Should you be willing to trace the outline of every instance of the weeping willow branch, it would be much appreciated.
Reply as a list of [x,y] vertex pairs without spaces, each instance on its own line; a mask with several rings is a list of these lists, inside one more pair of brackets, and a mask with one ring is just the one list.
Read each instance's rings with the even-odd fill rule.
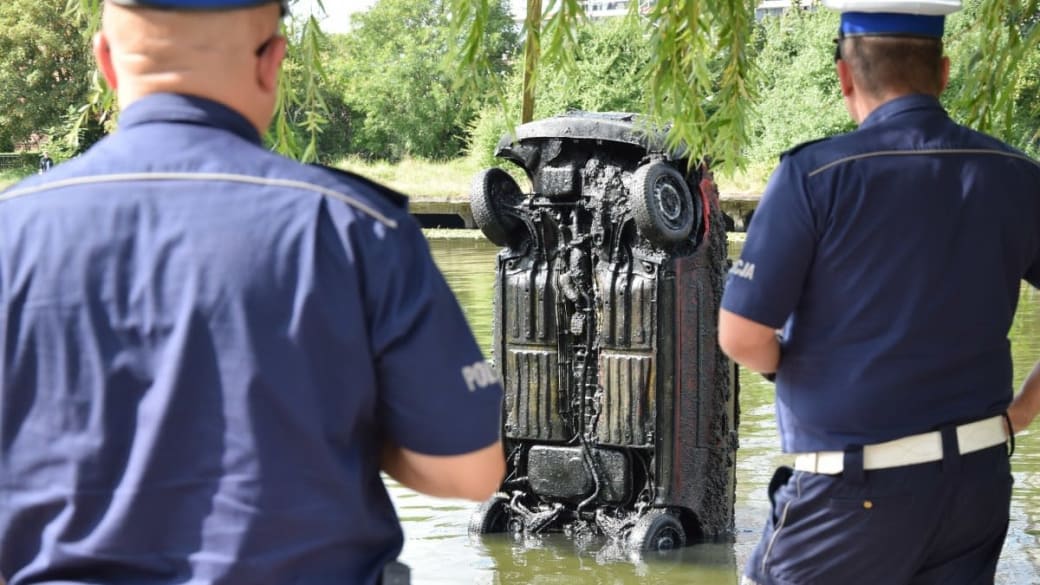
[[459,39],[449,59],[459,64],[463,74],[459,76],[459,89],[475,91],[479,86],[479,80],[492,71],[488,49],[488,40],[484,32],[489,25],[491,6],[488,0],[451,0],[450,10],[453,16],[451,20],[451,38]]
[[543,14],[544,23],[543,30],[543,37],[548,39],[543,52],[543,56],[548,66],[560,66],[572,72],[575,68],[575,56],[579,54],[581,48],[578,39],[577,33],[580,27],[587,22],[585,11],[579,0],[551,0],[545,7]]
[[[652,3],[633,0],[633,10],[644,17],[654,57],[646,71],[647,112],[658,125],[669,127],[669,142],[674,148],[682,143],[692,151],[712,157],[729,167],[739,164],[742,150],[749,140],[748,118],[754,96],[750,83],[751,65],[750,56],[755,0],[674,0]],[[528,13],[525,28],[530,52],[525,65],[529,83],[526,92],[533,96],[539,67],[549,66],[572,70],[580,48],[576,32],[586,19],[580,0],[552,0],[540,14]],[[490,0],[452,0],[453,21],[466,41],[455,54],[465,77],[482,75],[482,66],[470,57],[479,52],[482,24],[477,16]],[[713,72],[707,64],[717,55],[723,55],[721,70]]]
[[311,15],[307,19],[290,21],[286,26],[286,34],[290,41],[287,60],[279,80],[278,100],[274,119],[268,139],[276,151],[306,162],[315,162],[318,158],[318,139],[328,120],[328,107],[321,93],[321,86],[327,82],[327,75],[321,59],[321,50],[325,37],[315,16]]
[[[741,165],[741,152],[749,140],[749,115],[755,95],[750,85],[751,65],[749,54],[753,29],[754,2],[749,0],[673,0],[668,2],[656,2],[647,15],[653,58],[648,67],[648,110],[657,123],[670,124],[668,143],[673,148],[684,147],[701,156],[710,156],[727,171]],[[713,55],[723,55],[721,70],[713,72],[708,65]]]
[[[573,69],[575,56],[580,48],[577,39],[577,32],[586,17],[580,0],[551,0],[545,4],[540,0],[529,0],[523,31],[525,42],[525,64],[521,121],[528,121],[533,114],[539,69],[543,66],[556,66]],[[461,40],[449,55],[458,73],[457,87],[463,91],[482,91],[491,85],[503,110],[508,109],[504,88],[490,61],[494,56],[488,49],[489,40],[486,33],[492,0],[448,0],[453,37]]]
[[[274,121],[268,139],[273,148],[282,154],[309,162],[317,159],[317,140],[327,121],[327,108],[319,89],[327,81],[319,50],[324,38],[318,19],[313,14],[305,18],[288,21],[285,25],[285,33],[289,41],[288,59],[279,82],[279,93]],[[114,94],[96,73],[92,77],[91,90],[86,103],[76,110],[76,114],[69,124],[65,139],[71,146],[77,146],[83,128],[92,120],[104,124],[109,130],[113,129],[117,114],[117,104]],[[102,0],[67,0],[65,17],[79,20],[85,32],[84,42],[88,42],[94,33],[101,28]],[[324,13],[323,0],[315,0],[317,12]],[[292,5],[298,4],[300,0],[293,0]]]
[[489,28],[491,17],[491,0],[449,0],[450,20],[450,37],[457,40],[455,47],[449,49],[447,56],[448,66],[445,70],[455,70],[459,72],[455,79],[455,89],[465,95],[481,95],[490,88],[504,111],[508,107],[503,82],[492,59],[496,57],[490,49],[490,40],[485,33]]
[[[659,0],[655,2],[632,0],[645,24],[654,55],[644,71],[648,114],[658,124],[669,128],[668,140],[673,147],[683,146],[698,156],[710,156],[727,171],[742,165],[742,153],[750,141],[749,120],[756,97],[753,83],[752,38],[756,0]],[[1040,0],[967,0],[962,22],[969,23],[956,33],[970,38],[968,54],[953,61],[961,85],[947,97],[968,124],[1007,139],[1013,127],[1017,93],[1025,74],[1022,64],[1034,57],[1040,42]],[[278,108],[269,141],[281,153],[311,161],[317,156],[317,140],[329,114],[318,88],[327,80],[318,51],[323,37],[317,20],[314,16],[287,24],[291,55],[281,81]],[[492,0],[445,0],[452,16],[453,36],[457,44],[451,58],[459,76],[458,91],[493,92],[505,108],[505,91],[485,31],[490,17]],[[533,47],[526,65],[533,97],[540,67],[553,67],[574,70],[575,56],[580,53],[577,32],[586,19],[580,0],[548,0],[541,10],[528,15],[526,30]],[[112,121],[116,108],[111,93],[98,81],[72,129],[81,128],[87,120]],[[68,0],[66,16],[82,20],[87,40],[100,24],[101,0]]]
[[[81,142],[86,129],[93,121],[110,130],[114,128],[116,116],[116,102],[115,95],[101,78],[100,73],[95,69],[91,74],[90,87],[86,102],[78,107],[69,118],[65,130],[65,134],[60,139],[73,152],[79,152],[84,146]],[[76,21],[83,31],[82,42],[87,43],[100,28],[102,11],[101,0],[67,0],[64,17]]]
[[958,15],[967,26],[953,34],[959,46],[971,48],[951,64],[955,71],[952,76],[962,80],[957,91],[950,96],[951,103],[964,117],[962,121],[972,127],[1005,139],[1011,138],[1017,94],[1015,90],[1024,75],[1023,64],[1040,49],[1040,0],[978,0],[967,5],[964,14]]

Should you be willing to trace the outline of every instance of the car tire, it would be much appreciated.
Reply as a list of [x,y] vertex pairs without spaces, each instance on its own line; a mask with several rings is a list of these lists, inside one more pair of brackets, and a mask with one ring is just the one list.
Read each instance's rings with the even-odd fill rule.
[[656,161],[637,168],[632,178],[631,199],[633,216],[640,233],[647,239],[657,245],[664,246],[681,242],[689,237],[698,219],[699,211],[685,179],[676,169],[666,162]]
[[480,504],[471,516],[469,524],[469,534],[483,534],[502,533],[508,531],[510,516],[508,502],[500,497],[495,497]]
[[513,212],[523,201],[524,196],[515,179],[501,168],[490,168],[478,173],[473,182],[470,195],[470,205],[475,223],[489,240],[499,246],[509,246],[516,243],[523,232],[524,227],[521,221]]
[[652,509],[638,519],[629,533],[628,542],[631,549],[646,552],[673,550],[685,546],[686,537],[685,532],[678,518],[670,512],[664,509]]

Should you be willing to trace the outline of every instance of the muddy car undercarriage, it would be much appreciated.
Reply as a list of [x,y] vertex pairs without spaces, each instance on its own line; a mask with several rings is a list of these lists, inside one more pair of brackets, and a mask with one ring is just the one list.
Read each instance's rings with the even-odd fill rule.
[[634,115],[575,113],[519,126],[515,137],[504,137],[495,154],[525,170],[533,188],[527,194],[504,169],[490,168],[478,174],[470,197],[474,217],[486,236],[501,247],[496,266],[493,355],[506,392],[503,421],[508,471],[500,492],[472,514],[471,533],[559,531],[602,534],[640,550],[672,549],[699,540],[732,536],[738,389],[736,371],[716,346],[716,323],[727,259],[724,221],[707,165],[665,148],[661,134],[648,132]]

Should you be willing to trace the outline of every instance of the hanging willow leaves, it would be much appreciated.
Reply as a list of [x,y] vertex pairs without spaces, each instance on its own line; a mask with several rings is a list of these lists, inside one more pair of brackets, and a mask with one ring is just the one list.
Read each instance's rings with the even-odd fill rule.
[[[525,40],[523,118],[530,116],[534,109],[533,102],[540,66],[573,67],[574,57],[580,49],[576,33],[586,20],[582,2],[578,0],[528,0],[522,35]],[[451,51],[450,60],[455,64],[458,74],[456,87],[463,92],[485,92],[490,84],[497,96],[504,111],[508,108],[504,93],[505,88],[491,60],[495,55],[490,46],[491,38],[486,34],[493,0],[447,0],[451,16],[452,37],[461,40]],[[543,38],[548,40],[543,51]]]
[[[66,149],[73,153],[81,151],[87,145],[83,144],[83,138],[89,127],[97,126],[105,130],[111,130],[114,126],[116,107],[115,96],[102,79],[95,67],[90,73],[88,94],[86,101],[75,109],[67,121],[64,137],[59,138]],[[63,17],[75,22],[83,32],[80,42],[87,46],[96,31],[100,29],[101,19],[101,0],[67,0]]]
[[1017,90],[1026,71],[1024,65],[1040,51],[1040,0],[968,0],[963,13],[957,15],[948,34],[948,45],[955,43],[961,50],[952,56],[952,76],[960,81],[948,97],[950,105],[962,113],[962,121],[970,126],[1008,140],[1013,140],[1014,113],[1018,96]]
[[327,77],[322,58],[321,49],[325,39],[317,18],[312,15],[304,19],[289,20],[286,24],[286,35],[290,40],[287,57],[279,82],[279,97],[269,141],[278,152],[297,158],[305,162],[315,162],[318,158],[317,144],[319,136],[327,122],[328,107],[321,93],[321,87]]
[[[582,3],[578,0],[551,0],[543,4],[544,9],[543,14],[542,39],[548,41],[544,43],[544,54],[547,66],[559,66],[571,71],[574,67],[574,58],[581,50],[577,34],[579,27],[587,23],[586,15]],[[531,27],[532,23],[530,17],[524,26]]]
[[[317,159],[317,140],[326,122],[327,107],[319,90],[326,79],[320,53],[323,35],[317,15],[324,14],[324,0],[314,0],[315,13],[303,18],[288,19],[285,24],[285,33],[289,41],[288,57],[280,78],[278,103],[271,131],[267,138],[274,149],[283,154],[309,162]],[[79,108],[68,126],[65,141],[71,145],[77,146],[82,129],[92,122],[101,123],[111,130],[117,117],[116,97],[96,73],[92,77],[91,91],[86,103]],[[80,22],[85,32],[84,43],[100,28],[103,0],[67,0],[65,17],[75,19]],[[291,5],[299,4],[301,0],[292,0]]]
[[[693,152],[715,158],[727,171],[741,165],[750,137],[748,124],[756,98],[751,50],[756,0],[631,0],[632,6],[644,23],[653,51],[645,70],[646,111],[657,124],[667,125],[672,146],[684,144]],[[1040,0],[968,0],[951,34],[973,39],[958,44],[964,54],[954,55],[955,76],[959,80],[946,99],[959,112],[967,112],[964,122],[1007,139],[1015,130],[1015,108],[1022,108],[1023,63],[1035,60],[1040,40]],[[309,160],[317,157],[317,139],[329,114],[318,87],[326,80],[318,53],[322,35],[317,18],[286,23],[290,46],[277,113],[269,139],[279,152]],[[505,105],[504,91],[485,32],[493,0],[446,0],[452,15],[455,68],[459,75],[458,91],[486,92],[491,88]],[[580,50],[576,32],[586,21],[581,0],[543,0],[539,9],[528,16],[524,31],[530,38],[529,83],[536,84],[539,67],[571,68]],[[93,83],[94,90],[71,129],[82,128],[85,121],[110,122],[114,117],[114,100],[101,83]],[[101,0],[68,0],[68,17],[81,19],[88,33],[98,28]],[[1026,129],[1034,137],[1040,130]]]
[[[669,138],[671,146],[685,144],[694,152],[709,154],[729,166],[740,161],[740,152],[748,141],[748,115],[754,94],[748,81],[752,69],[749,54],[755,1],[749,0],[674,0],[667,2],[632,2],[632,8],[645,21],[654,55],[645,73],[648,113],[659,125],[670,125]],[[580,51],[576,31],[586,21],[582,3],[577,0],[553,0],[540,15],[528,13],[524,33],[540,35],[528,42],[528,48],[539,52],[527,59],[531,86],[536,82],[539,65],[573,69],[574,57]],[[479,22],[471,15],[478,14],[483,0],[453,0],[452,5],[456,24],[466,32],[462,35],[476,44],[480,37]],[[474,49],[463,46],[458,60],[467,75],[480,75],[480,67],[466,58]],[[720,71],[712,71],[708,64],[718,55],[724,55]]]
[[[740,164],[742,151],[749,139],[749,119],[754,93],[748,81],[751,75],[750,51],[753,28],[754,2],[743,0],[675,0],[655,3],[647,15],[653,58],[648,68],[649,113],[660,124],[670,124],[669,143],[674,148],[684,145],[693,153],[710,156],[724,169],[731,170]],[[712,57],[724,56],[717,72],[709,68]]]
[[[657,124],[668,126],[671,146],[685,145],[693,152],[713,157],[727,172],[741,166],[750,138],[749,122],[757,95],[753,81],[755,72],[751,54],[756,0],[662,0],[654,2],[632,0],[633,8],[642,16],[652,48],[652,57],[645,70],[647,112]],[[1020,65],[1034,57],[1040,42],[1036,0],[968,0],[960,21],[970,23],[965,33],[979,36],[968,58],[953,61],[964,81],[947,98],[956,104],[956,109],[970,112],[966,123],[1008,138],[1016,104],[1016,88],[1025,69]],[[565,0],[560,4],[554,3],[543,12],[545,41],[540,56],[565,68],[579,49],[572,34],[582,21],[579,2]],[[479,20],[472,18],[488,0],[452,0],[457,25],[471,43],[480,43]],[[463,75],[480,76],[480,68],[467,58],[473,48],[458,52]],[[529,13],[527,30],[539,30],[533,21]]]

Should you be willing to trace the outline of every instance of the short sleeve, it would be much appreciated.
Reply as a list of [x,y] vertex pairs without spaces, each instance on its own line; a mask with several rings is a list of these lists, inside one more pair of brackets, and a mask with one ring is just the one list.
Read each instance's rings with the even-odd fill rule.
[[816,223],[803,177],[789,157],[785,157],[769,181],[750,224],[740,258],[734,264],[729,272],[722,303],[724,309],[766,326],[780,328],[786,321],[798,303],[817,245]]
[[428,455],[457,455],[484,448],[500,438],[502,391],[497,375],[484,358],[456,299],[433,260],[421,231],[413,221],[405,220],[397,228],[387,230],[376,256],[365,260],[365,276],[370,317],[369,324],[378,379],[380,421],[392,440],[405,448]]

